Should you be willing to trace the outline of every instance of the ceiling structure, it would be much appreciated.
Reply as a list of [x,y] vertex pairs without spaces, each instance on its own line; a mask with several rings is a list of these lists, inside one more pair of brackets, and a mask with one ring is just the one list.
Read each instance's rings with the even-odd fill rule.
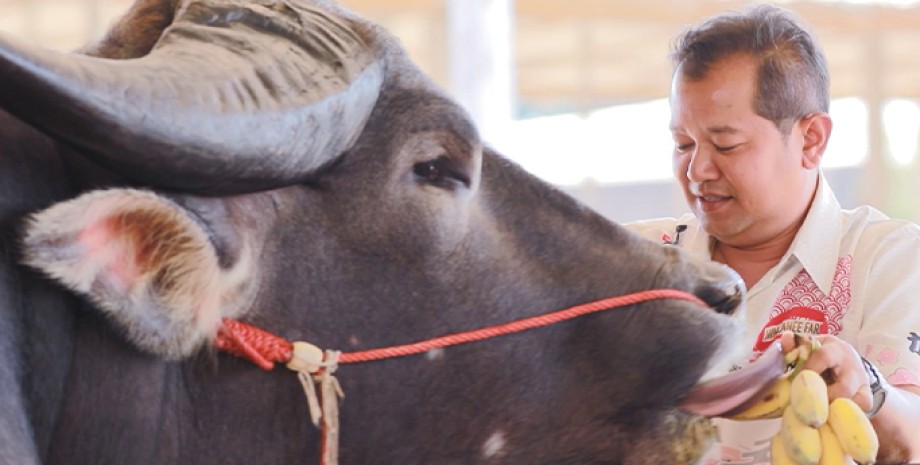
[[[566,112],[585,112],[606,106],[666,98],[671,70],[666,57],[672,40],[685,26],[719,12],[742,7],[750,1],[732,0],[338,0],[346,6],[378,22],[399,37],[413,59],[436,81],[450,91],[450,40],[447,21],[448,1],[464,8],[466,2],[508,1],[513,11],[510,30],[513,62],[509,64],[518,118]],[[868,158],[860,171],[859,186],[861,201],[885,208],[891,204],[886,197],[895,185],[907,184],[920,196],[920,186],[915,181],[920,172],[920,162],[915,162],[903,182],[896,182],[902,174],[886,160],[881,108],[888,97],[920,99],[920,6],[915,2],[909,7],[875,4],[858,4],[826,0],[774,0],[798,13],[819,37],[829,61],[832,97],[861,97],[868,110]],[[111,21],[127,9],[132,0],[0,0],[0,30],[57,49],[71,49],[100,36]],[[903,196],[915,204],[916,195]],[[913,213],[920,217],[920,207]]]
[[[517,0],[513,2],[513,72],[518,101],[525,114],[587,109],[614,104],[661,98],[667,95],[670,67],[666,57],[672,38],[686,25],[723,10],[737,8],[748,2],[733,0]],[[831,71],[834,97],[854,95],[875,98],[894,96],[920,98],[920,8],[828,2],[793,1],[783,4],[799,13],[814,30],[825,47]],[[97,36],[130,2],[126,0],[0,0],[0,30],[60,48],[71,48]],[[383,24],[400,38],[418,64],[447,89],[450,85],[445,0],[341,0],[345,5]]]
[[[671,67],[666,58],[673,37],[688,24],[721,11],[738,8],[749,2],[713,0],[696,1],[676,0],[517,0],[514,4],[514,71],[520,104],[531,107],[579,109],[660,98],[667,95]],[[834,96],[903,97],[920,98],[920,7],[905,8],[893,6],[798,1],[782,3],[804,18],[822,42],[828,58]],[[414,58],[440,82],[446,83],[444,0],[343,0],[346,4],[380,21],[400,36]]]

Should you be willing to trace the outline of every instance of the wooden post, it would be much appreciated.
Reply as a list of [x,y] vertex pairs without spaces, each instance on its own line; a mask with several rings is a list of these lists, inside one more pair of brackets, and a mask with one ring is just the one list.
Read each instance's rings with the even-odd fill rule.
[[887,213],[891,208],[889,190],[891,186],[890,180],[886,146],[882,118],[882,108],[885,96],[883,46],[882,48],[880,33],[876,31],[869,31],[865,37],[865,77],[863,97],[867,107],[867,155],[864,173],[861,177],[859,196],[859,202],[871,205]]

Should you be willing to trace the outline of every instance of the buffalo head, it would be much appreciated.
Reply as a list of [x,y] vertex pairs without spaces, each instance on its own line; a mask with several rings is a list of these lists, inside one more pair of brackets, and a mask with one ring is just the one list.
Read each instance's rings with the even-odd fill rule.
[[[636,304],[530,331],[417,356],[349,366],[338,373],[347,396],[341,407],[342,464],[588,463],[694,464],[714,435],[708,421],[677,406],[688,391],[736,350],[742,285],[731,270],[628,233],[484,146],[467,115],[410,62],[393,37],[377,26],[328,2],[300,0],[142,0],[98,43],[77,54],[54,53],[7,39],[0,40],[0,117],[13,129],[0,162],[34,174],[50,160],[62,166],[40,179],[66,189],[3,214],[17,219],[54,201],[68,199],[29,217],[23,241],[26,262],[86,298],[96,309],[69,310],[56,340],[63,352],[40,396],[21,394],[21,407],[32,431],[12,436],[33,442],[34,457],[50,463],[315,464],[318,444],[296,377],[284,371],[267,372],[209,349],[223,317],[238,318],[293,340],[349,351],[411,342],[502,323],[598,299],[657,287],[694,292],[712,308],[673,298]],[[8,172],[0,172],[0,187],[16,186],[18,199],[35,199],[34,184],[22,185]],[[41,337],[32,324],[0,326],[25,341]],[[6,313],[29,312],[29,303],[2,309]],[[8,376],[32,381],[36,374]]]

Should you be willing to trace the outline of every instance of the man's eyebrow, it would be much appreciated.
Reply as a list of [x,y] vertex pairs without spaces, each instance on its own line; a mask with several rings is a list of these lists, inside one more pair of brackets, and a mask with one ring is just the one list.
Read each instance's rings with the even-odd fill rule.
[[[741,131],[737,128],[732,126],[726,125],[720,125],[707,128],[707,133],[724,134],[733,134]],[[671,132],[679,132],[679,128],[674,125],[670,125],[669,128]]]
[[731,126],[725,125],[715,126],[707,128],[707,132],[711,133],[720,134],[732,134],[740,132],[737,128]]

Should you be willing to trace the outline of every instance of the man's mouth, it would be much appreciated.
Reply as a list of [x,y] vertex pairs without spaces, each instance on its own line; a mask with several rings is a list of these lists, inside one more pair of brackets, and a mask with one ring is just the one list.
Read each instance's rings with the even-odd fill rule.
[[711,212],[721,207],[733,197],[725,196],[705,195],[707,196],[697,196],[696,201],[699,209],[703,212]]
[[738,411],[757,398],[757,394],[766,388],[786,371],[786,361],[780,346],[778,341],[769,347],[757,360],[743,368],[699,384],[690,391],[682,400],[678,407],[695,414],[710,417],[722,416],[730,412]]

